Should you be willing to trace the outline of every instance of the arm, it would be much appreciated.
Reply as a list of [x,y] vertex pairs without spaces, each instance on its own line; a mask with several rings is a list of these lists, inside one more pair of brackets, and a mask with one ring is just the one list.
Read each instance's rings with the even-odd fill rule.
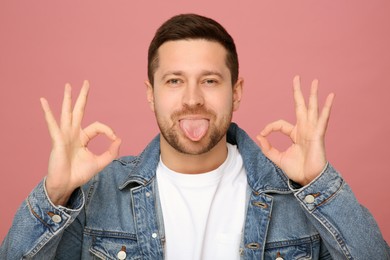
[[299,189],[295,190],[295,196],[299,201],[303,208],[308,218],[318,231],[328,250],[334,259],[390,259],[390,253],[389,248],[383,238],[375,220],[365,207],[359,204],[349,186],[329,163],[321,174],[309,184]]
[[[12,226],[7,236],[4,240],[0,248],[0,259],[21,259],[24,257],[30,259],[54,259],[57,247],[61,240],[64,230],[73,222],[83,209],[84,203],[84,195],[81,189],[77,189],[71,196],[67,207],[53,205],[48,197],[45,187],[45,180],[43,180],[30,194],[22,204],[15,215]],[[73,248],[76,253],[78,248]]]
[[[328,95],[321,113],[319,112],[317,95],[318,81],[314,80],[312,84],[308,106],[306,106],[300,87],[300,81],[298,76],[293,80],[295,107],[297,121],[294,126],[282,120],[277,121],[267,125],[258,137],[260,147],[265,155],[284,171],[291,181],[291,187],[294,191],[296,197],[300,202],[312,223],[319,231],[332,256],[336,259],[344,258],[351,259],[369,259],[361,256],[374,256],[378,259],[388,259],[390,255],[388,249],[372,216],[357,201],[349,187],[340,176],[327,162],[325,150],[325,134],[334,97],[333,93]],[[266,136],[273,132],[280,132],[290,137],[293,144],[285,151],[281,152],[271,145]],[[294,187],[294,183],[298,185]]]
[[[84,206],[84,195],[79,187],[85,184],[115,158],[118,154],[121,140],[115,136],[114,132],[107,126],[97,122],[90,125],[82,130],[81,123],[86,105],[89,88],[89,83],[85,81],[72,111],[71,87],[68,83],[65,88],[60,124],[58,125],[46,100],[42,98],[41,102],[52,141],[52,149],[49,160],[48,175],[29,196],[19,209],[16,215],[12,226],[0,249],[0,259],[20,259],[25,256],[41,259],[54,255],[65,229],[73,222]],[[87,148],[88,142],[100,134],[104,134],[112,141],[108,150],[100,155],[95,155]],[[41,258],[38,256],[46,256]]]

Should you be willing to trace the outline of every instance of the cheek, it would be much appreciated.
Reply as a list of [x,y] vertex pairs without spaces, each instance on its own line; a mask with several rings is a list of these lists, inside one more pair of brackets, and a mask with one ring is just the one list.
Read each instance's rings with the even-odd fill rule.
[[224,114],[229,113],[232,111],[233,107],[233,102],[232,95],[228,94],[225,95],[213,96],[209,98],[207,104],[209,108],[214,110],[215,112]]
[[155,112],[162,116],[166,116],[164,115],[169,114],[173,111],[174,111],[177,105],[177,101],[171,96],[173,95],[156,95],[154,101]]

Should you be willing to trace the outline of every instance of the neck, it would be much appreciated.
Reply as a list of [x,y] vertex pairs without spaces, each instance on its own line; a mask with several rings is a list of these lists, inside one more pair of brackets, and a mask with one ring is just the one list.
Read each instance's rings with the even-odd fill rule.
[[186,154],[178,151],[168,144],[166,140],[161,136],[160,140],[161,154],[161,158],[164,164],[170,169],[176,172],[188,174],[196,174],[208,172],[216,169],[226,160],[228,151],[227,148],[226,136],[221,139],[211,150],[205,153],[197,155]]

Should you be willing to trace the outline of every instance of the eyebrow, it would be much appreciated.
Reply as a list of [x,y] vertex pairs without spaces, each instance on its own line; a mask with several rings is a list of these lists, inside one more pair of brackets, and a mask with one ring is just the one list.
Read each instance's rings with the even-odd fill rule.
[[209,70],[206,70],[202,71],[201,75],[204,76],[208,76],[213,75],[217,76],[221,78],[223,78],[223,76],[219,71]]
[[163,80],[167,77],[171,75],[178,76],[182,76],[184,73],[181,71],[168,71],[162,75],[161,79],[163,79]]
[[[171,75],[176,76],[183,76],[185,74],[184,72],[179,70],[174,70],[176,71],[168,71],[162,75],[161,79],[163,80],[167,78],[167,77]],[[209,76],[213,75],[218,76],[218,77],[223,78],[223,76],[219,71],[211,70],[204,70],[199,74],[202,76]]]

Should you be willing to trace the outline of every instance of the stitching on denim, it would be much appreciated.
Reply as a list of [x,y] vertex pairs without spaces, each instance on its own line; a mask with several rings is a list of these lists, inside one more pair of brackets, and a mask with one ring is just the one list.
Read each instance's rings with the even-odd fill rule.
[[311,243],[320,241],[320,239],[321,239],[319,234],[317,234],[309,237],[299,238],[300,239],[287,240],[283,241],[273,242],[266,243],[265,248],[266,249],[276,248],[280,247],[293,246],[299,245],[303,243]]
[[94,237],[111,238],[128,239],[136,241],[137,239],[135,234],[124,232],[113,231],[101,230],[91,229],[86,227],[83,232],[84,234],[89,235]]
[[50,230],[53,232],[52,228],[34,211],[30,203],[29,199],[29,197],[26,201],[31,213],[43,224]]
[[325,228],[335,239],[339,245],[341,249],[341,250],[348,260],[349,259],[353,259],[341,235],[337,230],[330,222],[326,221],[326,218],[322,217],[321,215],[313,214],[311,215],[316,218]]
[[326,199],[322,201],[322,202],[315,206],[315,208],[313,210],[330,201],[334,199],[343,187],[345,185],[345,181],[343,179],[341,183],[341,184],[337,190]]

